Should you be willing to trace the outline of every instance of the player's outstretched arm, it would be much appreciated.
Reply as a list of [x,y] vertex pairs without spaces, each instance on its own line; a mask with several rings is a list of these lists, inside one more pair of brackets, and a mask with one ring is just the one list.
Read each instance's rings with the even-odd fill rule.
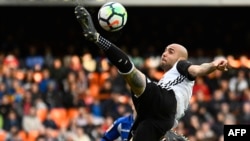
[[195,77],[198,76],[203,76],[208,74],[216,70],[225,71],[229,70],[228,69],[228,62],[227,60],[223,58],[218,58],[220,59],[217,59],[209,63],[204,63],[200,65],[192,65],[188,68],[189,74]]
[[88,40],[95,43],[100,49],[104,51],[105,54],[111,63],[117,67],[119,71],[124,77],[127,82],[130,86],[132,91],[138,96],[141,95],[144,90],[146,86],[146,78],[144,74],[134,67],[134,65],[126,54],[120,49],[115,45],[100,35],[96,30],[93,23],[91,16],[87,10],[82,6],[76,6],[75,8],[75,12],[76,18],[80,24],[82,28],[84,37]]

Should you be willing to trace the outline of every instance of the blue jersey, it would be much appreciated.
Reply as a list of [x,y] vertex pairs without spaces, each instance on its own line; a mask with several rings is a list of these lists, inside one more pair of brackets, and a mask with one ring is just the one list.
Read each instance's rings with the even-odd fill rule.
[[114,122],[110,128],[109,126],[109,128],[105,133],[101,140],[102,141],[114,141],[114,140],[119,138],[120,136],[121,140],[122,141],[128,141],[128,137],[130,129],[132,126],[134,121],[133,114],[131,114],[131,115],[123,117],[121,117],[114,121]]

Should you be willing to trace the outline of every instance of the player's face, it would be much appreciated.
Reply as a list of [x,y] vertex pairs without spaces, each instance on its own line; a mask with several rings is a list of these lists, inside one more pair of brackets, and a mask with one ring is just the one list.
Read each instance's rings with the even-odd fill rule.
[[161,61],[160,64],[161,68],[165,71],[168,71],[174,64],[178,59],[179,58],[178,53],[176,47],[169,45],[171,46],[167,46],[161,57]]

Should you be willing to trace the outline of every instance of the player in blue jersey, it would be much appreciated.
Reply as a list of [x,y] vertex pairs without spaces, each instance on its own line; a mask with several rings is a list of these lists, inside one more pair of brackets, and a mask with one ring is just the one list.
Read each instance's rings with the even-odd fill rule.
[[228,61],[224,58],[219,58],[210,62],[206,62],[200,65],[194,65],[188,61],[188,51],[184,46],[175,43],[167,45],[161,56],[160,65],[164,72],[163,77],[157,82],[152,81],[151,79],[142,72],[136,68],[134,64],[125,53],[114,44],[100,35],[95,28],[91,16],[85,8],[81,6],[77,6],[75,9],[75,15],[82,28],[85,39],[94,43],[101,49],[112,64],[116,66],[119,72],[124,78],[129,85],[132,93],[132,97],[136,112],[137,115],[132,127],[128,138],[134,141],[158,141],[162,139],[169,140],[176,138],[175,134],[166,135],[171,138],[164,138],[165,133],[171,133],[171,129],[177,125],[179,119],[184,116],[185,111],[188,107],[191,98],[194,81],[197,76],[204,76],[216,70],[225,71],[228,69]]
[[132,100],[133,99],[129,100],[129,105],[131,106],[132,112],[131,114],[127,115],[126,115],[115,120],[113,123],[104,134],[102,138],[101,137],[101,141],[113,141],[119,138],[122,141],[128,141],[128,138],[130,130],[134,122],[134,120],[136,117],[136,113],[135,108],[133,104]]
[[134,122],[134,116],[135,115],[131,114],[130,115],[118,118],[118,119],[114,121],[114,122],[105,133],[103,137],[102,136],[101,141],[113,141],[119,138],[122,140],[120,141],[128,141],[128,136],[131,128]]

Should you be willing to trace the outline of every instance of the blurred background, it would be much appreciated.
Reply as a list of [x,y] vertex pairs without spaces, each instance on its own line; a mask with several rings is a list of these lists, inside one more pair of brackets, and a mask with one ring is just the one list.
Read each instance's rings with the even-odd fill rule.
[[[0,0],[0,141],[35,141],[39,139],[49,141],[99,141],[103,134],[116,118],[132,113],[131,108],[128,103],[130,96],[129,88],[113,66],[108,61],[103,52],[97,50],[96,46],[88,42],[83,38],[81,28],[74,16],[74,8],[77,2],[68,0]],[[116,0],[126,7],[128,14],[128,20],[126,26],[118,32],[110,33],[102,30],[96,21],[99,7],[107,1],[97,0],[79,0],[78,3],[84,4],[91,14],[97,29],[100,33],[130,55],[136,66],[154,80],[158,80],[163,73],[158,63],[162,52],[169,43],[179,43],[188,48],[190,61],[196,64],[210,61],[217,57],[224,57],[228,59],[231,67],[225,74],[217,71],[205,77],[198,77],[193,90],[193,96],[188,110],[176,129],[177,132],[186,136],[192,141],[223,141],[223,124],[250,124],[250,23],[248,13],[250,13],[250,2],[246,0],[191,0],[187,1],[181,0],[156,0],[152,1],[144,0]]]

